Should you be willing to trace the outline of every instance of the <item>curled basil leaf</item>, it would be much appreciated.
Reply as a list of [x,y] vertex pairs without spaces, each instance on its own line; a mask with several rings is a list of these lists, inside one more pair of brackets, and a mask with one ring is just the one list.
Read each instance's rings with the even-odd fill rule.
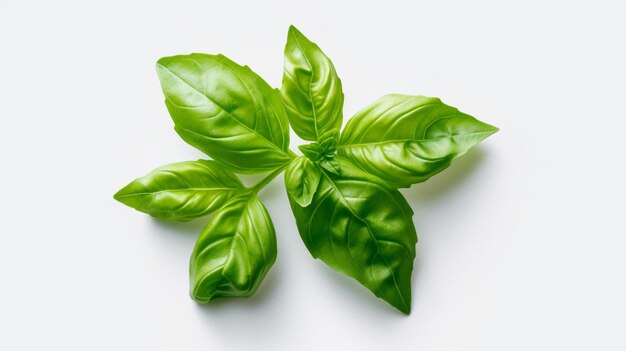
[[441,102],[438,98],[392,94],[384,96],[355,115],[347,124],[341,135],[337,150],[338,154],[348,158],[362,169],[385,180],[396,187],[408,187],[412,184],[422,182],[448,167],[454,158],[459,157],[472,147],[498,130],[494,127]]
[[309,40],[292,25],[289,29],[287,43],[285,49],[284,71],[281,92],[286,108],[290,123],[296,134],[305,140],[314,141],[319,141],[324,133],[341,127],[343,115],[342,111],[344,98],[341,82],[330,59],[325,55],[317,45]]
[[175,129],[183,140],[240,173],[262,172],[275,169],[290,161],[288,120],[278,91],[273,89],[247,66],[241,66],[221,55],[193,54],[161,58],[157,64],[157,70],[165,97],[165,102],[175,124]]
[[306,157],[300,156],[291,163],[287,168],[285,172],[285,185],[288,193],[300,206],[305,207],[310,204],[317,189],[321,175],[321,170],[310,160]]
[[123,188],[114,195],[115,199],[135,209],[164,220],[187,221],[210,213],[218,209],[229,199],[245,189],[238,177],[212,160],[196,160],[171,164],[158,168],[146,175],[136,179]]
[[230,297],[247,297],[254,293],[275,261],[277,253],[275,231],[269,215],[262,203],[253,195],[233,197],[212,219],[199,236],[192,254],[190,262],[190,296],[199,303],[206,303],[217,298]]
[[360,170],[342,158],[336,157],[342,171],[340,176],[322,169],[320,182],[311,203],[305,207],[301,206],[293,195],[289,193],[290,202],[300,234],[312,256],[320,259],[332,268],[357,280],[376,295],[407,315],[410,311],[411,299],[411,275],[417,238],[412,219],[413,212],[400,192],[383,181]]

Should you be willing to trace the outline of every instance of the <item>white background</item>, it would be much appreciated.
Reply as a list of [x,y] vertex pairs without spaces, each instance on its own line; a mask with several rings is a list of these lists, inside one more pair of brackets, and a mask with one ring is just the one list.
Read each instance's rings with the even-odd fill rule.
[[[248,3],[233,1],[0,1],[0,184],[0,350],[609,350],[626,349],[626,257],[624,148],[626,87],[626,1],[535,1],[506,4],[500,1],[424,2],[257,1]],[[346,117],[380,96],[391,92],[434,96],[502,129],[431,181],[403,191],[415,211],[414,221],[420,238],[413,277],[413,310],[405,317],[362,287],[311,258],[298,236],[280,178],[260,194],[274,220],[279,242],[279,258],[255,297],[199,306],[188,297],[188,257],[206,219],[186,224],[162,223],[113,201],[113,193],[134,178],[164,164],[203,157],[174,134],[153,65],[160,56],[193,52],[222,53],[252,68],[276,87],[281,83],[283,47],[289,23],[297,26],[332,58],[344,83]]]

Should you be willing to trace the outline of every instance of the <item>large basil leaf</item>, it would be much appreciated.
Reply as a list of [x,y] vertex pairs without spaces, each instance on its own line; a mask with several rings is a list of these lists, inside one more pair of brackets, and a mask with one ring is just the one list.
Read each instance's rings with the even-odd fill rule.
[[341,176],[321,169],[322,176],[317,190],[310,205],[303,208],[289,192],[290,202],[300,234],[312,256],[320,259],[332,268],[354,278],[378,296],[404,313],[410,313],[411,295],[411,276],[417,238],[412,219],[413,212],[401,194],[383,181],[360,170],[342,158],[336,157],[341,167]]
[[157,67],[167,107],[175,123],[175,129],[184,140],[213,158],[224,163],[237,172],[248,173],[268,171],[279,167],[292,159],[288,152],[289,140],[288,120],[278,91],[273,89],[247,66],[241,66],[221,55],[193,54],[161,58],[158,62]]
[[291,163],[287,168],[285,172],[285,185],[288,193],[300,206],[305,207],[310,204],[317,189],[321,175],[321,169],[306,157],[300,156]]
[[325,55],[317,45],[309,40],[298,30],[293,25],[289,29],[287,43],[285,49],[284,71],[281,92],[286,108],[290,123],[295,132],[303,139],[311,141],[320,141],[322,134],[336,128],[340,128],[342,124],[342,111],[344,98],[341,82],[330,59]]
[[348,158],[364,170],[383,179],[396,187],[407,187],[415,183],[422,182],[448,167],[453,159],[463,154],[469,149],[498,130],[494,127],[441,102],[438,98],[392,94],[384,96],[354,116],[347,124],[341,135],[337,149],[339,154]]
[[123,188],[114,195],[115,199],[131,207],[155,217],[165,220],[187,221],[210,213],[218,209],[231,197],[244,190],[243,185],[236,175],[226,170],[214,161],[198,160],[171,164],[158,168],[146,175],[136,179]]
[[199,303],[206,303],[214,299],[224,297],[245,297],[253,294],[275,261],[277,252],[275,231],[269,215],[262,203],[255,196],[238,196],[229,201],[211,220],[199,236],[190,261],[190,296]]

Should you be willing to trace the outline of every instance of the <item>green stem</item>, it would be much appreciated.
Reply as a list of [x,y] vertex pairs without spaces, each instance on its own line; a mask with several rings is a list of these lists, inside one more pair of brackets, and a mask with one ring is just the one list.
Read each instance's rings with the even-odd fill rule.
[[[256,194],[282,172],[291,162],[288,162],[283,165],[275,170],[267,176],[262,179],[250,189],[253,194]],[[289,150],[292,154],[291,150]]]

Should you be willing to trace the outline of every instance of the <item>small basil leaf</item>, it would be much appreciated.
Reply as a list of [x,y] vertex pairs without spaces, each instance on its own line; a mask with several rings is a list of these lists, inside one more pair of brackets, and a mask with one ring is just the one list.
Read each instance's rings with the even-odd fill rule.
[[239,196],[230,200],[211,220],[199,236],[192,254],[190,262],[190,296],[199,303],[206,303],[217,298],[228,297],[247,297],[254,293],[275,261],[277,252],[275,232],[270,216],[261,202],[255,196]]
[[321,169],[306,157],[302,156],[294,160],[287,168],[285,172],[285,182],[286,190],[290,195],[300,206],[304,207],[308,206],[311,202],[319,183],[321,175]]
[[301,206],[290,193],[290,202],[301,237],[313,257],[320,259],[332,268],[357,280],[376,295],[406,314],[410,313],[411,295],[411,276],[417,238],[412,219],[413,212],[400,192],[383,181],[360,170],[345,160],[337,157],[343,173],[339,176],[323,170],[319,186],[310,205],[306,207]]
[[324,156],[328,158],[334,157],[336,150],[336,145],[339,138],[339,134],[338,129],[334,129],[330,131],[323,134],[320,138],[319,147]]
[[221,55],[192,54],[161,58],[157,64],[157,70],[165,97],[165,102],[175,124],[175,129],[183,140],[240,173],[262,172],[275,169],[291,160],[288,152],[289,138],[288,121],[279,92],[273,89],[247,66],[241,66]]
[[325,55],[317,45],[309,40],[292,25],[289,29],[287,42],[284,53],[285,57],[283,78],[281,90],[282,97],[285,104],[290,123],[293,129],[303,140],[319,141],[322,134],[335,128],[340,128],[342,124],[342,113],[344,97],[341,82],[330,59]]
[[320,135],[319,139],[319,143],[324,145],[329,144],[336,144],[337,140],[338,140],[340,135],[339,128],[335,128],[331,130],[329,130]]
[[384,96],[354,116],[347,124],[342,133],[337,149],[338,154],[348,158],[364,170],[383,179],[396,187],[408,187],[412,184],[422,182],[448,167],[454,158],[461,156],[469,149],[498,130],[494,127],[441,102],[438,98],[392,94]]
[[323,158],[319,144],[315,143],[310,144],[300,145],[298,147],[300,150],[306,157],[315,162]]
[[339,175],[341,174],[341,168],[339,163],[333,158],[329,158],[331,159],[323,159],[318,162],[321,167],[331,173]]
[[171,164],[158,168],[146,175],[136,179],[123,188],[114,195],[115,199],[135,209],[164,220],[186,221],[209,214],[220,207],[230,198],[240,192],[244,191],[244,186],[234,173],[226,170],[220,165],[213,161],[205,160],[198,160]]

